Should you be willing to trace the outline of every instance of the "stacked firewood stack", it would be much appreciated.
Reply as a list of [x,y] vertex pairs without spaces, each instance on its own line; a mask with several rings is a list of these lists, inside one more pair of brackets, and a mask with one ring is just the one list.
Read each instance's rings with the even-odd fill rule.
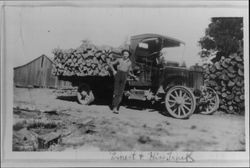
[[112,71],[110,71],[110,62],[114,60],[117,56],[117,55],[113,50],[111,47],[98,47],[94,45],[87,41],[83,41],[83,44],[79,47],[75,49],[70,49],[66,50],[58,49],[58,48],[53,50],[54,57],[54,61],[53,74],[57,76],[107,76],[112,75]]
[[215,90],[219,96],[220,100],[220,108],[225,111],[229,113],[243,113],[244,111],[244,71],[243,56],[243,52],[239,53],[232,54],[227,58],[223,57],[218,61],[213,64],[211,64],[205,65],[205,84]]

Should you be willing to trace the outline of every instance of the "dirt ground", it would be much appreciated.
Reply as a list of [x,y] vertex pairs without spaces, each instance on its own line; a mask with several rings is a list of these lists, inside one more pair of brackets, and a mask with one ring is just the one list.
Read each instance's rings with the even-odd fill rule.
[[76,102],[72,93],[72,96],[61,96],[58,91],[50,89],[38,89],[14,88],[14,106],[13,111],[14,115],[13,136],[13,151],[69,151],[73,150],[84,151],[245,151],[244,116],[231,115],[219,111],[211,115],[193,114],[190,118],[185,120],[177,119],[164,115],[161,111],[150,108],[135,109],[130,106],[122,106],[120,110],[120,114],[113,114],[109,108],[108,104],[94,103],[88,106],[81,105]]

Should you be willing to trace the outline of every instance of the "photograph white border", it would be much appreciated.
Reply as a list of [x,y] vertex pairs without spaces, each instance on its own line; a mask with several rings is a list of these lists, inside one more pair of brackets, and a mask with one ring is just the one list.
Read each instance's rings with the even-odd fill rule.
[[[249,42],[248,3],[247,1],[175,1],[153,0],[135,0],[137,1],[125,0],[118,1],[112,0],[98,0],[90,1],[86,0],[84,1],[30,1],[22,2],[18,1],[0,2],[1,8],[1,39],[0,43],[1,51],[1,151],[1,163],[3,167],[47,167],[60,166],[64,167],[73,166],[77,167],[92,166],[160,166],[169,167],[182,166],[192,167],[197,166],[225,166],[229,167],[234,166],[249,166],[249,139],[249,77]],[[108,152],[88,152],[84,153],[75,151],[76,152],[12,152],[12,128],[13,94],[13,68],[10,59],[6,58],[5,53],[6,42],[5,25],[5,20],[6,20],[4,12],[6,6],[21,7],[26,7],[39,6],[43,7],[50,6],[85,7],[126,7],[165,8],[237,8],[244,9],[244,36],[244,50],[245,100],[245,124],[246,152],[193,152],[192,155],[194,162],[180,163],[177,164],[173,161],[163,161],[137,160],[133,161],[129,160],[125,161],[117,161],[111,160],[111,154]],[[175,152],[176,155],[185,155],[187,152]],[[137,152],[137,154],[142,153],[146,156],[150,151],[148,152]]]

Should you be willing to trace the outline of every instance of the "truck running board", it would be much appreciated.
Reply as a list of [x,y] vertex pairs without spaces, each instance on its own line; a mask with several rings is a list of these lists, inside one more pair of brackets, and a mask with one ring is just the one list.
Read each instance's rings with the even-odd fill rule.
[[145,101],[146,99],[145,94],[145,90],[143,90],[131,89],[131,90],[126,92],[125,95],[128,96],[128,99],[140,100]]

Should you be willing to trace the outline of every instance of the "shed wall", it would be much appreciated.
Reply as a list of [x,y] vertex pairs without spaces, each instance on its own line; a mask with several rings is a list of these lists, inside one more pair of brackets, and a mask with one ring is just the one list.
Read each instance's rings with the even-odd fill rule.
[[43,55],[25,65],[15,68],[14,69],[14,82],[16,86],[27,87],[31,86],[36,87],[54,88],[58,88],[67,87],[71,86],[71,83],[67,81],[63,81],[58,79],[57,77],[52,74],[53,63],[49,58],[44,55]]

